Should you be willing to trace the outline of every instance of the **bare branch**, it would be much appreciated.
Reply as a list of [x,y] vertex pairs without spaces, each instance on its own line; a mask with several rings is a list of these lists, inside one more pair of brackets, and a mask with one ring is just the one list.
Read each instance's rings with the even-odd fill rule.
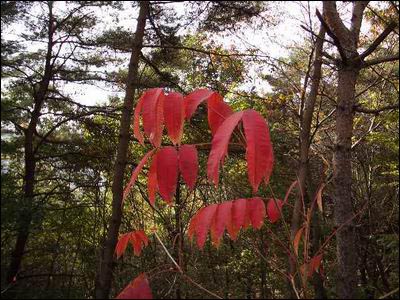
[[354,109],[354,111],[362,113],[371,114],[375,114],[375,115],[379,114],[379,113],[384,111],[389,110],[399,109],[399,104],[394,104],[396,105],[390,105],[386,106],[376,109],[370,109],[359,106],[355,106]]
[[360,56],[361,61],[362,60],[372,53],[384,40],[394,29],[396,27],[396,23],[395,22],[391,22],[379,36],[375,40],[369,47],[368,49],[363,52]]
[[382,57],[365,61],[362,65],[362,68],[364,68],[378,64],[385,62],[395,61],[399,60],[399,53],[394,54],[396,55],[385,56],[387,57]]

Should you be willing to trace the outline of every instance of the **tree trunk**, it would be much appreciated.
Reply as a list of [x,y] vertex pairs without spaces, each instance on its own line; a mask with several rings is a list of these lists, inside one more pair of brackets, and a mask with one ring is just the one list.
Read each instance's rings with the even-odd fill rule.
[[149,10],[149,1],[141,1],[137,27],[133,42],[128,72],[128,76],[126,86],[126,91],[124,101],[124,105],[122,113],[117,154],[114,170],[114,176],[112,188],[113,195],[112,206],[112,216],[109,224],[106,242],[105,243],[99,269],[97,275],[95,291],[95,297],[98,299],[108,298],[111,286],[113,266],[113,262],[114,250],[117,243],[119,228],[121,223],[122,213],[122,207],[121,207],[123,192],[123,183],[126,160],[129,138],[129,134],[131,117],[131,113],[133,109],[133,102],[135,95],[135,87],[137,83],[139,59],[141,51],[146,22]]
[[[358,260],[355,229],[353,224],[352,183],[351,151],[353,131],[353,117],[355,101],[355,87],[357,78],[364,59],[367,55],[359,55],[357,51],[364,10],[368,6],[368,1],[354,1],[350,29],[345,26],[337,10],[336,1],[323,1],[324,18],[319,15],[320,20],[327,30],[340,54],[340,60],[336,62],[338,69],[337,104],[336,115],[336,141],[333,159],[334,208],[335,224],[338,230],[336,234],[337,248],[337,297],[343,299],[353,299],[356,294],[358,279]],[[371,54],[384,38],[379,42],[374,42],[367,51]]]
[[33,91],[34,107],[28,127],[24,133],[24,195],[20,202],[20,206],[21,212],[18,221],[18,231],[16,244],[11,256],[11,259],[6,279],[7,283],[11,283],[19,271],[24,253],[29,234],[29,231],[33,215],[34,190],[36,163],[34,144],[34,137],[41,112],[41,109],[45,100],[52,74],[52,67],[51,62],[53,42],[53,36],[54,32],[53,25],[53,15],[52,11],[53,7],[53,2],[49,0],[48,5],[49,9],[48,40],[44,73],[38,89]]
[[354,298],[357,285],[357,250],[355,242],[355,232],[352,220],[353,215],[352,196],[352,179],[351,156],[351,142],[353,127],[353,110],[356,80],[358,75],[358,70],[351,66],[344,66],[339,70],[338,93],[338,101],[336,115],[336,144],[333,161],[334,175],[334,201],[335,223],[337,228],[341,227],[336,233],[338,262],[337,285],[338,297],[344,299],[350,299]]
[[[298,173],[298,180],[302,195],[304,199],[307,198],[307,190],[306,181],[308,170],[309,153],[310,143],[310,135],[312,119],[314,111],[315,103],[317,98],[319,86],[321,78],[322,56],[323,44],[325,36],[325,29],[321,26],[315,45],[315,54],[314,58],[310,92],[306,99],[304,112],[302,116],[300,138],[300,159]],[[295,201],[291,223],[291,241],[293,241],[296,234],[300,227],[300,221],[302,206],[302,202],[300,196]],[[296,274],[296,261],[291,259],[290,260],[290,274]],[[291,296],[291,297],[295,298],[294,291]]]

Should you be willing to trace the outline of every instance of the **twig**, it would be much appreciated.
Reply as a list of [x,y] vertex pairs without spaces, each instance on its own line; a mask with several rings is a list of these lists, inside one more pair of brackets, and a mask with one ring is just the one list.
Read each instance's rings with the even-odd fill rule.
[[396,288],[396,289],[378,298],[379,299],[383,299],[399,291],[399,288]]
[[174,259],[169,252],[159,237],[155,231],[154,234],[169,258],[170,258],[173,263],[184,278],[191,283],[207,293],[218,299],[223,299],[223,298],[205,288],[188,276],[189,275],[184,274],[183,270],[181,268]]

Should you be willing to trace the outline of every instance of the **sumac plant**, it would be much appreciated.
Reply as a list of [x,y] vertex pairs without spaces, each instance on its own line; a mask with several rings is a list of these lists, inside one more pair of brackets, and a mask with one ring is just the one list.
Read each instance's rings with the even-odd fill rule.
[[[280,218],[282,206],[287,202],[287,195],[284,201],[277,199],[263,199],[257,195],[260,184],[268,184],[273,168],[274,160],[273,149],[267,122],[257,111],[250,109],[235,112],[218,92],[207,89],[198,89],[186,96],[176,92],[165,93],[162,88],[146,90],[140,98],[134,111],[133,129],[135,138],[144,146],[147,139],[153,148],[146,153],[133,172],[123,194],[123,201],[128,196],[139,174],[145,165],[149,166],[147,185],[149,203],[154,208],[157,192],[168,205],[172,204],[180,175],[190,190],[195,189],[199,165],[196,145],[181,144],[185,120],[189,121],[200,104],[204,102],[207,104],[208,122],[212,136],[211,147],[207,163],[207,176],[210,182],[218,186],[220,176],[219,171],[228,153],[228,146],[233,133],[245,149],[246,153],[248,179],[253,191],[253,198],[238,199],[204,207],[198,210],[191,220],[187,234],[191,239],[195,236],[198,247],[202,249],[210,232],[211,240],[215,247],[219,245],[222,236],[226,230],[230,238],[235,240],[241,228],[245,229],[251,226],[260,230],[267,215],[272,224]],[[151,298],[151,292],[146,274],[142,273],[131,282],[116,298]],[[139,255],[143,247],[147,246],[148,240],[142,229],[121,235],[116,248],[117,258],[123,254],[129,242],[133,245],[135,255]],[[163,129],[165,128],[172,145],[162,146]],[[181,274],[183,272],[174,261]],[[315,261],[311,268],[315,268]]]

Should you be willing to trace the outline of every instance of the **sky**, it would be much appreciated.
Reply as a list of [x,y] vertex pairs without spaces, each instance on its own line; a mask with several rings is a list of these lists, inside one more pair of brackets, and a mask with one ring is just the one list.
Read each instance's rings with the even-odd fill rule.
[[[275,28],[269,28],[267,32],[251,29],[243,25],[238,32],[231,35],[216,35],[215,40],[229,49],[231,45],[235,45],[236,48],[245,52],[251,48],[257,48],[261,50],[266,54],[276,58],[288,55],[288,46],[296,42],[300,42],[307,33],[299,26],[302,24],[307,24],[308,21],[304,9],[308,3],[302,2],[289,1],[280,4],[279,10],[284,10],[276,13],[286,13],[285,18]],[[96,103],[104,103],[109,96],[116,96],[123,97],[124,92],[89,85],[81,86],[71,85],[65,90],[75,94],[76,99],[80,102],[87,105],[93,105]],[[257,87],[258,92],[262,93],[269,90],[269,86],[258,77],[259,71],[253,66],[248,73],[253,79],[250,85]],[[119,17],[119,24],[127,29],[132,26],[132,19],[137,18],[137,10],[127,8]],[[185,13],[183,3],[175,3],[168,6],[174,8],[179,16]],[[318,2],[310,2],[310,6],[312,11],[321,4]],[[114,20],[110,17],[106,17],[107,21],[111,24]],[[252,88],[249,86],[244,86],[241,88]],[[129,62],[127,57],[126,66]],[[181,33],[186,33],[183,29]],[[315,24],[316,19],[312,20]]]
[[[224,46],[229,49],[233,44],[240,52],[247,52],[252,48],[257,48],[265,54],[275,58],[280,58],[289,55],[289,46],[302,41],[306,37],[311,35],[299,26],[304,25],[308,25],[310,19],[316,32],[319,23],[315,16],[315,8],[321,9],[322,5],[320,1],[286,1],[284,2],[273,2],[271,10],[267,14],[272,14],[277,16],[280,21],[277,26],[271,27],[261,30],[257,29],[253,29],[245,24],[242,25],[238,31],[222,35],[213,34],[213,39]],[[123,97],[125,92],[116,88],[108,87],[101,85],[95,86],[91,85],[73,84],[69,84],[63,88],[74,100],[86,105],[104,104],[110,96],[116,96]],[[101,27],[91,29],[94,31],[110,29],[118,25],[125,29],[132,29],[136,28],[136,20],[138,12],[138,8],[133,8],[129,2],[123,2],[124,9],[116,14],[112,14],[110,9],[102,9],[101,14],[102,23]],[[261,70],[255,66],[251,66],[247,75],[252,79],[249,84],[239,87],[242,89],[248,89],[255,87],[257,92],[262,93],[271,90],[267,83],[259,78]],[[13,27],[10,31],[6,32],[6,37],[14,38],[26,29],[21,24]],[[184,3],[173,3],[166,5],[175,9],[177,15],[185,15]],[[56,1],[56,11],[59,13],[66,9],[63,1]],[[29,44],[28,47],[31,50],[44,45]],[[342,8],[343,15],[349,15],[348,6]],[[129,60],[129,56],[126,56],[126,69],[128,66]],[[307,10],[308,4],[311,14],[307,15]],[[364,25],[364,30],[368,30],[368,24]],[[6,81],[2,81],[2,91]],[[181,33],[184,34],[186,29],[182,29]]]

